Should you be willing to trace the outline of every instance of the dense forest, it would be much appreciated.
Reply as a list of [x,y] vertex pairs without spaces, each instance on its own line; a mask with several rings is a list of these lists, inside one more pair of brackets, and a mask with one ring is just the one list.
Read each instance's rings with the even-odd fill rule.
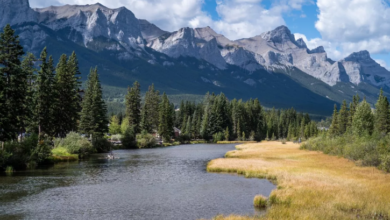
[[335,105],[331,124],[329,131],[309,141],[302,146],[303,149],[316,150],[320,150],[328,154],[343,156],[366,166],[375,166],[385,171],[390,172],[390,110],[389,102],[386,96],[381,91],[377,102],[373,110],[370,105],[364,98],[362,102],[358,95],[354,96],[352,102],[348,106],[345,100],[339,111]]
[[135,141],[135,134],[141,133],[146,134],[157,133],[162,137],[165,142],[169,142],[174,134],[174,128],[178,128],[182,133],[178,138],[182,142],[198,139],[218,141],[226,140],[255,141],[285,139],[291,140],[301,138],[309,138],[318,134],[317,126],[315,122],[310,119],[309,115],[296,112],[294,109],[282,110],[278,110],[274,109],[267,111],[262,107],[258,99],[246,101],[236,99],[229,101],[223,93],[217,95],[209,93],[205,95],[203,102],[198,103],[186,101],[182,101],[179,109],[175,109],[174,105],[170,103],[165,93],[161,97],[159,92],[151,85],[146,93],[145,98],[143,103],[141,103],[140,86],[137,81],[129,90],[126,100],[126,113],[120,113],[111,117],[110,124],[110,133],[115,135],[118,134],[131,134]]
[[181,101],[180,108],[176,108],[165,93],[161,94],[151,85],[142,100],[140,84],[136,82],[129,88],[125,100],[125,112],[108,117],[97,68],[92,68],[83,89],[81,80],[77,56],[74,52],[69,56],[63,54],[56,65],[52,57],[48,55],[45,47],[37,59],[32,53],[25,54],[17,36],[8,24],[0,35],[0,162],[0,168],[6,169],[33,167],[40,163],[66,158],[82,157],[94,152],[107,152],[113,149],[112,141],[120,142],[122,148],[137,148],[154,147],[159,144],[178,143],[188,143],[192,140],[212,141],[216,142],[224,140],[255,141],[267,140],[309,138],[318,134],[316,123],[311,120],[308,114],[297,113],[294,109],[282,110],[264,110],[258,99],[244,100],[230,100],[222,93],[218,95],[207,93],[202,102]]

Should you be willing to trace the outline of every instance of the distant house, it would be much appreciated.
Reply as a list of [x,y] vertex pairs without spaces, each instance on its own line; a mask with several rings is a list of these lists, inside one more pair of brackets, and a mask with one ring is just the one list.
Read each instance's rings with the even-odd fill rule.
[[[174,130],[174,138],[176,138],[180,136],[181,134],[181,130],[175,127],[173,128]],[[160,139],[161,137],[157,130],[153,130],[152,133],[152,134],[155,138]]]
[[179,137],[181,134],[181,130],[175,127],[174,128],[174,134],[175,138]]

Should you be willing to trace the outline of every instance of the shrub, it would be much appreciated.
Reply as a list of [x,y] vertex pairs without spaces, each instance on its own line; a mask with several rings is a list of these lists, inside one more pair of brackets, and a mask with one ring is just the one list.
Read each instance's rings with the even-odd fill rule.
[[256,197],[255,195],[254,201],[254,203],[253,201],[255,207],[260,208],[265,208],[267,205],[267,198],[261,195],[257,195]]
[[129,128],[124,132],[124,133],[121,140],[122,144],[123,147],[125,148],[132,149],[137,147],[136,143],[135,136],[133,129]]
[[57,148],[62,147],[66,149],[67,149],[68,153],[73,154],[78,154],[82,156],[84,156],[90,153],[94,152],[93,147],[89,140],[86,138],[82,137],[78,134],[74,132],[70,132],[65,138],[58,138],[54,140],[54,147]]
[[106,138],[99,136],[95,136],[93,139],[92,144],[94,149],[99,153],[105,153],[111,151],[113,146],[112,145]]
[[382,155],[381,157],[381,161],[380,168],[385,171],[388,172],[390,172],[390,154],[386,154],[388,155]]
[[224,133],[220,132],[216,133],[213,135],[213,141],[214,143],[218,143],[219,141],[223,141],[224,139]]
[[46,158],[50,156],[51,140],[45,140],[38,143],[38,136],[34,134],[24,139],[22,142],[12,141],[4,143],[4,149],[0,151],[0,167],[12,166],[13,168],[18,169],[33,168],[39,163],[43,162]]
[[190,143],[191,139],[190,135],[186,134],[181,134],[177,139],[178,142],[180,142],[180,144],[186,144]]
[[118,134],[116,135],[112,135],[111,138],[112,141],[120,141],[122,139],[122,135]]
[[148,132],[144,132],[142,133],[137,135],[136,141],[137,139],[137,144],[138,148],[151,148],[156,146],[157,144],[157,142],[154,136],[150,134],[146,133]]

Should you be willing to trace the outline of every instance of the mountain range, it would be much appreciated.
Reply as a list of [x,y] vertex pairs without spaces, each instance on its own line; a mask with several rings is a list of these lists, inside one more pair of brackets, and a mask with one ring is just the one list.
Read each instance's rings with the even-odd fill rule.
[[197,28],[184,27],[174,32],[165,31],[146,20],[136,18],[132,12],[124,7],[112,10],[98,3],[91,5],[68,5],[44,8],[31,8],[27,0],[0,0],[0,28],[10,23],[20,37],[24,49],[37,55],[46,45],[49,52],[57,60],[62,53],[70,54],[74,50],[78,55],[81,70],[85,79],[90,67],[98,67],[105,93],[105,97],[109,103],[123,102],[127,87],[137,79],[145,91],[152,82],[161,91],[165,91],[173,97],[185,97],[189,99],[198,99],[208,91],[217,93],[223,92],[231,99],[236,98],[240,99],[259,98],[264,106],[282,108],[295,107],[296,109],[322,115],[331,115],[334,103],[339,104],[344,100],[351,100],[353,95],[358,94],[373,104],[377,98],[380,88],[384,89],[386,95],[390,97],[390,72],[372,59],[368,51],[356,52],[341,60],[337,61],[329,59],[323,47],[308,48],[303,39],[296,39],[287,26],[281,26],[271,31],[250,38],[231,40],[215,32],[211,27]]

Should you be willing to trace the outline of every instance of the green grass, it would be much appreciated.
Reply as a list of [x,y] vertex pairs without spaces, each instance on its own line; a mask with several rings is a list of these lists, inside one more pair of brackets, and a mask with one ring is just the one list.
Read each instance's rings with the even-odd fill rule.
[[254,201],[254,203],[253,201],[255,207],[260,208],[265,208],[267,205],[267,198],[265,196],[261,195],[257,195],[256,197],[255,195]]
[[52,156],[49,157],[49,160],[53,162],[71,161],[77,161],[79,157],[77,154],[70,154],[66,148],[62,147],[57,147],[52,150]]

